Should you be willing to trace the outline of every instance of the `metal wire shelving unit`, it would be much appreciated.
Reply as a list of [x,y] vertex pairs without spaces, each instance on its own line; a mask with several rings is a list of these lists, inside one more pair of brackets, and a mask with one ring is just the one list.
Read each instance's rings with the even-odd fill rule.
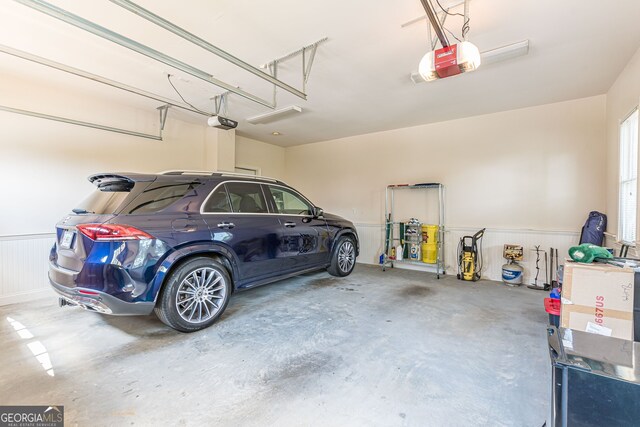
[[[430,183],[426,184],[404,185],[390,185],[386,187],[385,194],[385,228],[383,236],[383,257],[382,268],[384,272],[388,266],[393,268],[395,263],[424,267],[431,267],[435,266],[437,279],[446,274],[444,253],[445,249],[445,223],[444,225],[445,212],[444,208],[445,202],[445,188],[443,184],[439,183]],[[389,256],[390,248],[396,246],[404,240],[404,236],[400,236],[399,230],[397,238],[395,229],[401,222],[396,221],[394,216],[395,200],[394,193],[397,191],[438,191],[438,210],[437,255],[435,264],[424,263],[420,261],[391,259]]]

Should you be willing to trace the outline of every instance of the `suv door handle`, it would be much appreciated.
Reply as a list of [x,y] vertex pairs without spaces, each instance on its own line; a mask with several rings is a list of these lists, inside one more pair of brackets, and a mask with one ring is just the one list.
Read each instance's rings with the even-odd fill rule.
[[235,227],[235,224],[233,223],[226,222],[222,222],[217,224],[217,226],[220,228],[227,229],[231,229]]
[[284,226],[290,228],[292,228],[296,226],[296,224],[297,223],[288,221],[284,223]]

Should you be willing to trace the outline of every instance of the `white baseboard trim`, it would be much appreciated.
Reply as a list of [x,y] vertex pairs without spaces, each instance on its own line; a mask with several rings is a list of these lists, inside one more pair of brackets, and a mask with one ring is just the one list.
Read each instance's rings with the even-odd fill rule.
[[[532,249],[538,244],[543,251],[553,246],[559,250],[561,264],[569,248],[578,242],[580,233],[576,231],[564,230],[547,230],[508,228],[487,228],[482,245],[484,266],[482,270],[482,278],[497,281],[502,280],[502,267],[506,261],[503,257],[503,247],[505,243],[522,245],[525,249],[524,260],[520,264],[524,269],[523,277],[526,284],[531,282],[535,276],[535,254]],[[357,262],[367,264],[377,264],[384,245],[385,228],[384,224],[356,223],[360,239],[360,255]],[[448,274],[456,276],[458,257],[457,251],[459,240],[462,236],[475,233],[480,227],[447,226],[445,234],[445,250],[443,255],[446,262],[445,269]],[[417,266],[419,270],[430,271],[429,267]],[[408,268],[409,265],[397,264],[398,268]],[[542,270],[544,270],[544,252],[542,254]]]
[[48,287],[40,289],[22,293],[0,296],[0,306],[2,306],[19,303],[29,302],[37,299],[50,298],[55,298],[56,294],[53,290]]

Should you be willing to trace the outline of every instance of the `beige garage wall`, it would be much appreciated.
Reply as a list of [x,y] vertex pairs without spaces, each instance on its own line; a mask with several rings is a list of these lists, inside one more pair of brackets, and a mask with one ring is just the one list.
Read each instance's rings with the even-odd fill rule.
[[[171,111],[165,128],[164,141],[157,141],[41,119],[0,111],[0,190],[3,196],[2,220],[0,224],[0,235],[52,232],[55,224],[81,199],[94,188],[85,180],[90,174],[109,171],[155,172],[170,169],[203,169],[211,156],[215,156],[217,152],[207,152],[205,127],[186,123],[171,118]],[[0,82],[0,104],[4,105],[113,126],[151,134],[158,132],[159,120],[152,103],[148,110],[130,108],[109,100],[71,92],[52,86],[40,86],[31,81],[4,77]]]
[[[0,226],[0,304],[29,299],[29,294],[46,288],[46,254],[51,244],[53,226],[81,197],[93,189],[85,177],[97,171],[157,171],[165,169],[216,169],[221,151],[226,151],[224,170],[234,156],[236,165],[260,168],[263,175],[284,179],[328,211],[342,215],[356,222],[364,243],[362,262],[374,263],[381,249],[385,186],[390,183],[443,182],[447,187],[448,265],[455,266],[455,244],[460,235],[489,226],[486,277],[499,279],[502,243],[540,244],[565,249],[573,243],[589,209],[605,210],[606,199],[605,177],[611,186],[612,172],[606,173],[605,120],[611,121],[611,111],[605,115],[606,96],[602,96],[306,145],[284,148],[236,135],[235,149],[227,150],[229,132],[222,139],[217,131],[175,119],[174,112],[170,111],[163,142],[154,141],[7,113],[0,111],[0,190],[3,196]],[[40,85],[13,75],[0,78],[0,104],[150,133],[158,131],[158,119],[152,102],[148,108],[132,108],[82,84],[73,94],[53,83]],[[426,200],[408,200],[404,219],[414,215],[430,223],[433,212],[422,208]],[[612,104],[621,104],[615,97],[625,98],[626,83],[611,89]],[[620,78],[629,80],[638,75],[636,64]],[[532,263],[530,253],[525,264]]]
[[447,225],[458,227],[493,227],[546,230],[579,230],[589,210],[605,208],[605,154],[604,139],[605,95],[576,100],[427,125],[401,129],[288,148],[286,152],[287,179],[328,211],[343,215],[359,223],[382,223],[384,213],[384,189],[387,184],[399,183],[441,182],[447,186]]
[[260,169],[261,175],[280,179],[284,179],[285,173],[285,149],[281,147],[259,141],[238,135],[236,135],[235,145],[236,153],[236,167],[245,167],[255,169]]
[[[607,159],[607,196],[606,211],[608,215],[608,232],[617,237],[618,232],[618,213],[619,163],[619,126],[622,120],[635,108],[640,104],[640,48],[635,54],[609,90],[607,94],[606,125]],[[614,239],[608,243],[613,243]]]
[[[605,95],[403,129],[357,136],[337,140],[286,148],[286,179],[326,210],[347,217],[356,223],[361,241],[360,263],[376,263],[383,249],[384,189],[387,184],[440,182],[446,185],[446,245],[445,256],[448,274],[456,274],[456,247],[460,238],[486,226],[483,277],[495,280],[501,279],[502,249],[505,242],[525,246],[525,282],[530,283],[534,274],[535,258],[531,249],[536,245],[558,248],[562,258],[571,245],[577,244],[580,228],[590,210],[603,210],[605,206]],[[435,211],[424,206],[436,200],[416,195],[411,197],[405,196],[397,204],[404,207],[394,219],[404,221],[413,216],[426,223],[436,222]]]
[[[53,242],[54,225],[94,188],[86,179],[88,175],[99,172],[117,171],[155,172],[170,169],[211,169],[216,167],[219,148],[216,130],[173,119],[174,112],[170,111],[164,134],[164,141],[155,141],[0,111],[0,192],[2,199],[0,214],[0,305],[29,300],[41,294],[52,295],[47,282],[48,254]],[[95,89],[96,84],[77,79],[78,91],[73,93],[54,82],[44,83],[17,76],[2,75],[0,79],[0,105],[44,113],[152,134],[159,131],[159,119],[155,109],[157,103],[150,102],[147,108],[132,108],[111,98],[115,89]]]

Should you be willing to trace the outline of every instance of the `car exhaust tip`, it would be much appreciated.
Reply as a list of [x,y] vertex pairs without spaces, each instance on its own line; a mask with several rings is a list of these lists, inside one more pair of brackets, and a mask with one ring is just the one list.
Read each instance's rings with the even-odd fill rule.
[[72,306],[76,306],[79,305],[75,303],[68,300],[68,299],[61,297],[59,298],[58,299],[58,303],[59,307]]

